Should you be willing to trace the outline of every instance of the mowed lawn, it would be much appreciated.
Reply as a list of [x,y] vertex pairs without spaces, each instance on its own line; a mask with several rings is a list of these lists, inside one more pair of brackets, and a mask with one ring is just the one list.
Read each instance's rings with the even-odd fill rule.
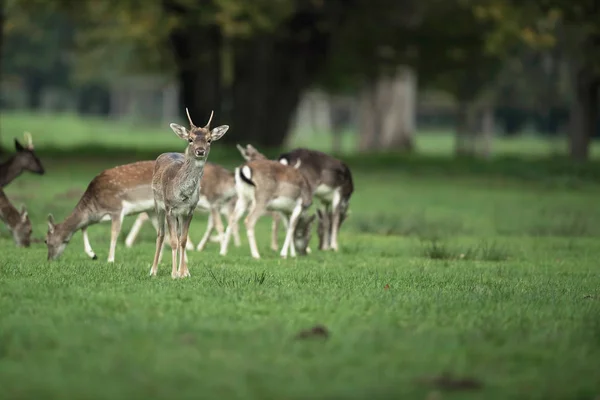
[[[48,212],[60,222],[71,210],[94,175],[117,162],[108,158],[74,162],[46,157],[46,176],[24,175],[5,189],[16,205],[26,204],[34,224],[34,237],[41,240],[28,249],[16,249],[4,225],[0,229],[0,399],[135,399],[213,398],[226,399],[423,399],[439,390],[442,398],[595,399],[600,393],[600,229],[599,186],[591,180],[572,181],[550,176],[542,181],[464,174],[447,175],[401,168],[354,167],[356,191],[351,203],[352,214],[342,227],[340,253],[314,251],[305,258],[282,260],[269,249],[270,219],[263,217],[256,235],[263,260],[251,259],[242,223],[242,248],[231,247],[229,256],[219,257],[217,244],[211,243],[204,252],[189,252],[191,279],[171,280],[168,251],[155,278],[147,276],[154,252],[155,232],[148,222],[131,250],[122,243],[135,217],[127,217],[113,265],[107,263],[110,223],[89,228],[91,243],[100,260],[92,261],[84,254],[81,233],[76,233],[60,260],[47,263],[44,242]],[[192,223],[191,238],[196,245],[206,224],[206,215],[197,213]],[[299,332],[322,324],[330,335],[297,339]],[[215,156],[212,160],[233,168],[237,162]],[[435,379],[447,373],[454,378]]]

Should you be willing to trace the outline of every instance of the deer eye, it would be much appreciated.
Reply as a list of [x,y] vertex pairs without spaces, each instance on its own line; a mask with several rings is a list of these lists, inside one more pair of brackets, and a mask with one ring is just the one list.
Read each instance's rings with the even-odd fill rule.
[[189,138],[188,141],[190,144],[194,141],[193,140],[192,138]]

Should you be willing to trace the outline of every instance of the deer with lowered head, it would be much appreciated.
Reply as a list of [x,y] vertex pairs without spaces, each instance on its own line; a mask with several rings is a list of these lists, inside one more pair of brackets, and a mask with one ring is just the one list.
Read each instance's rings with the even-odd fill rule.
[[0,187],[4,187],[25,171],[29,171],[42,176],[45,172],[43,165],[35,153],[31,134],[28,132],[24,132],[25,143],[26,143],[24,147],[17,139],[14,140],[15,144],[16,153],[6,161],[0,165]]
[[[220,214],[223,214],[228,220],[234,209],[236,197],[234,173],[219,165],[207,161],[204,168],[202,179],[200,183],[200,195],[196,210],[200,210],[208,213],[208,222],[206,231],[200,242],[198,243],[197,250],[202,251],[211,237],[212,232],[216,228],[218,234],[217,241],[221,240],[224,233],[224,229]],[[141,213],[137,218],[128,235],[126,241],[127,248],[132,246],[144,222],[151,218],[147,213]],[[239,231],[236,226],[233,231],[235,245],[240,247]],[[155,225],[155,230],[158,227],[155,215],[151,222]],[[187,251],[193,249],[188,237]]]
[[31,242],[32,225],[25,207],[23,205],[20,212],[9,200],[2,188],[0,188],[0,219],[8,226],[17,247],[29,247]]
[[[194,211],[197,206],[200,196],[199,187],[208,155],[213,141],[220,139],[228,130],[230,126],[224,125],[211,129],[210,125],[213,115],[212,111],[208,123],[203,127],[195,126],[186,107],[186,112],[190,125],[189,130],[182,126],[174,123],[169,125],[178,137],[188,142],[184,154],[178,153],[163,153],[156,160],[152,178],[152,187],[155,209],[158,221],[158,229],[155,254],[150,273],[151,277],[156,275],[161,256],[165,233],[165,225],[168,227],[172,252],[172,278],[188,277],[190,275],[185,257],[188,232]],[[179,251],[179,266],[177,267],[178,249]]]
[[250,210],[245,220],[245,225],[251,253],[254,258],[260,258],[254,231],[255,225],[261,215],[268,211],[281,213],[285,218],[289,218],[285,240],[280,255],[285,258],[290,254],[293,258],[297,253],[305,255],[310,239],[311,227],[316,215],[309,216],[307,210],[312,203],[312,190],[309,182],[298,170],[272,160],[259,159],[247,162],[235,169],[237,200],[233,216],[231,217],[223,240],[221,244],[221,255],[226,255],[232,228],[249,206]]
[[314,190],[314,196],[326,206],[325,212],[330,213],[328,240],[323,243],[323,250],[338,250],[338,235],[341,224],[348,214],[349,201],[354,189],[351,171],[345,163],[323,152],[302,148],[298,148],[278,156],[279,162],[285,165],[299,165],[299,171],[307,178]]
[[117,239],[125,216],[153,209],[154,203],[151,185],[155,161],[141,161],[119,166],[105,170],[92,179],[87,188],[72,212],[62,223],[55,223],[52,213],[48,215],[48,230],[45,242],[48,250],[48,260],[56,260],[61,256],[75,232],[81,229],[83,237],[85,253],[95,261],[97,257],[90,244],[87,232],[89,226],[102,221],[111,221],[111,235],[108,262],[114,262]]

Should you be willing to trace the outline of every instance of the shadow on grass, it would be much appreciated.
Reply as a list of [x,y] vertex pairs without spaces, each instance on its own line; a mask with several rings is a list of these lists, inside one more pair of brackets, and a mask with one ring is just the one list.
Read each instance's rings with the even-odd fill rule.
[[434,239],[450,235],[467,234],[468,231],[460,221],[450,220],[433,220],[427,219],[423,213],[418,213],[395,218],[385,214],[377,214],[373,216],[357,217],[348,223],[350,229],[363,233],[375,234],[389,236],[416,236],[422,238]]

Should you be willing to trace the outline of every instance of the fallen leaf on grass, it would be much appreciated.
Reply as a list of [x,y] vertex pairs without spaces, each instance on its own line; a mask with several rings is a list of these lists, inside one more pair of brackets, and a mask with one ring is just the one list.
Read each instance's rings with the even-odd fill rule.
[[390,288],[389,284],[387,284],[384,286],[384,290],[389,290]]
[[463,378],[454,377],[447,373],[440,376],[418,378],[419,383],[431,386],[443,390],[451,391],[472,390],[481,389],[483,386],[482,382],[474,378],[462,377]]
[[328,338],[329,334],[327,328],[322,325],[316,325],[314,327],[300,331],[296,336],[296,339],[323,338]]

